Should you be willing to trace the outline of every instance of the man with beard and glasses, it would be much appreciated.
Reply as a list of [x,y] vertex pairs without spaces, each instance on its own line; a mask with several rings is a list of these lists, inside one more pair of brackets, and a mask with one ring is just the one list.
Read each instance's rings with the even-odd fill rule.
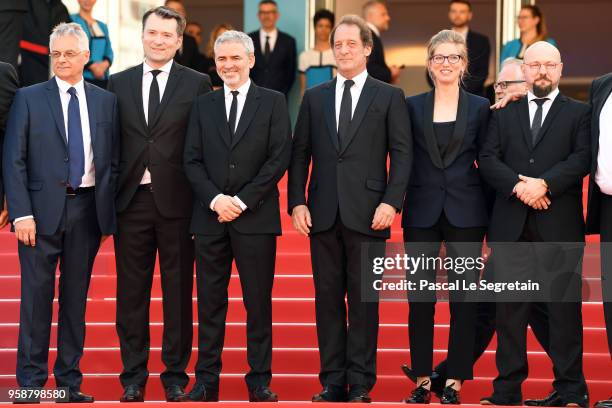
[[[528,319],[536,301],[544,302],[549,318],[549,355],[553,363],[555,395],[539,402],[541,406],[588,406],[587,390],[582,368],[582,321],[579,284],[572,286],[580,277],[573,270],[580,268],[584,238],[584,224],[582,202],[582,182],[590,167],[590,142],[589,135],[590,113],[589,106],[560,94],[558,88],[563,66],[559,51],[549,43],[537,42],[525,51],[523,70],[528,89],[528,95],[493,113],[487,138],[479,160],[481,173],[496,192],[487,238],[497,260],[496,265],[506,266],[510,260],[517,280],[531,275],[537,270],[544,269],[542,285],[548,285],[554,276],[554,285],[563,290],[565,297],[561,298],[555,292],[549,297],[527,298],[523,301],[497,302],[496,319],[498,342],[496,361],[499,374],[493,383],[494,394],[481,400],[483,405],[520,405],[522,401],[521,385],[528,375],[526,336]],[[562,256],[565,260],[562,266],[558,264]]]

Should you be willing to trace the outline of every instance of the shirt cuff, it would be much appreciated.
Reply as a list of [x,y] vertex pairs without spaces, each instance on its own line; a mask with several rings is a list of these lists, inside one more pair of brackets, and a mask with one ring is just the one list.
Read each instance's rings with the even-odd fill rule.
[[213,212],[214,210],[214,206],[218,199],[224,195],[222,194],[217,194],[213,199],[210,204],[210,208]]
[[236,195],[233,198],[237,201],[242,210],[244,211],[248,208],[240,198]]
[[28,219],[34,219],[34,217],[33,215],[29,215],[27,216],[19,217],[13,220],[13,224],[14,224],[20,221]]

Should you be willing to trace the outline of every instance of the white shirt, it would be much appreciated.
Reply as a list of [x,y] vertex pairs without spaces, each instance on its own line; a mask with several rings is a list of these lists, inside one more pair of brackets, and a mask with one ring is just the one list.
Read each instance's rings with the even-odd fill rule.
[[[84,154],[84,173],[80,187],[90,187],[95,186],[95,168],[93,160],[93,151],[91,143],[91,138],[87,102],[84,87],[84,82],[82,78],[77,84],[73,85],[60,79],[56,76],[55,78],[59,89],[59,94],[62,107],[63,118],[66,137],[68,141],[68,107],[71,97],[68,91],[71,87],[75,87],[79,106],[83,140]],[[28,216],[18,217],[13,221],[16,223],[25,219],[33,219],[33,214]]]
[[[237,128],[240,120],[241,114],[245,104],[247,95],[251,84],[251,80],[249,78],[243,85],[236,89],[239,93],[236,98],[237,98],[237,108],[235,128],[234,132]],[[229,124],[229,118],[232,101],[233,100],[232,89],[224,84],[224,95],[225,101],[226,117]],[[214,206],[218,199],[224,194],[217,194],[211,201],[210,205],[210,209],[214,211]],[[237,201],[243,211],[247,209],[247,206],[235,195],[233,198]]]
[[[144,115],[148,125],[148,108],[150,87],[153,80],[153,74],[150,72],[155,69],[148,65],[145,60],[143,64],[142,92]],[[161,71],[157,76],[158,88],[159,86],[160,102],[161,102],[165,88],[166,87],[173,61],[171,60],[159,69]],[[151,175],[148,168],[146,168],[141,181],[140,184],[151,184]]]
[[[557,88],[544,97],[549,99],[543,103],[542,108],[542,124],[544,123],[546,116],[559,92],[558,88]],[[532,101],[535,99],[541,99],[534,95],[531,91],[528,91],[527,97],[528,99],[529,112],[530,122],[530,128],[531,126],[538,106],[536,102]]]
[[306,50],[299,54],[298,63],[298,70],[300,73],[304,73],[311,67],[327,66],[331,66],[336,67],[336,63],[332,48],[321,52],[314,49]]
[[[353,115],[366,80],[368,76],[367,70],[365,70],[351,79],[355,82],[354,83],[350,90],[352,106],[351,107],[351,119]],[[338,73],[336,79],[335,106],[336,126],[338,130],[341,103],[344,90],[344,82],[348,79]]]
[[369,22],[366,23],[376,36],[380,37],[380,32],[378,28],[373,24]]
[[467,27],[461,28],[452,28],[452,30],[460,34],[467,40],[468,30],[469,32],[469,27],[465,26]]
[[599,116],[599,148],[597,160],[597,168],[595,176],[595,181],[603,194],[612,195],[612,93],[607,99],[603,106]]
[[275,27],[274,31],[266,32],[262,27],[259,31],[260,43],[262,56],[264,54],[265,50],[266,36],[270,36],[269,37],[270,52],[273,52],[277,38],[278,38],[278,31]]

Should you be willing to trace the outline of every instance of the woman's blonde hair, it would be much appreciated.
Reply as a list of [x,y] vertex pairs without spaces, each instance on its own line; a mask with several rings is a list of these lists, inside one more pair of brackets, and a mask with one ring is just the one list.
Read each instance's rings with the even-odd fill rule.
[[453,44],[457,46],[458,52],[465,64],[465,70],[461,73],[460,81],[462,82],[464,77],[468,74],[467,70],[468,62],[469,64],[467,46],[465,38],[460,34],[452,30],[445,29],[434,35],[429,41],[427,45],[427,61],[428,72],[431,79],[435,84],[435,80],[429,68],[429,63],[434,54],[437,47],[443,44]]
[[228,23],[220,23],[214,27],[211,31],[206,47],[205,52],[206,56],[210,58],[214,58],[214,45],[216,40],[219,36],[221,31],[230,31],[234,29],[232,25]]

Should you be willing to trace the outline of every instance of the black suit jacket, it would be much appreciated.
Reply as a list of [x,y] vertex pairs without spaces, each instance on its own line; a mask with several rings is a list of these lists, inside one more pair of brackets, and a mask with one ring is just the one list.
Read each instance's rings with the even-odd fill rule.
[[468,51],[468,74],[464,80],[464,89],[471,93],[482,96],[484,92],[484,83],[488,76],[490,52],[490,45],[488,37],[482,34],[469,30],[466,39]]
[[[348,133],[340,150],[336,127],[335,104],[336,79],[308,90],[304,94],[294,134],[292,157],[289,169],[288,192],[288,209],[290,213],[295,206],[307,204],[312,218],[312,233],[324,231],[332,227],[338,214],[346,227],[367,235],[385,238],[390,237],[390,230],[376,231],[370,228],[376,207],[382,202],[389,204],[399,211],[402,207],[404,196],[412,165],[412,139],[410,122],[402,90],[368,76],[353,115]],[[308,188],[308,202],[305,193],[311,160],[312,166]],[[386,166],[390,157],[389,170]]]
[[181,65],[192,69],[201,72],[201,68],[202,64],[200,55],[196,41],[193,37],[187,34],[183,34],[183,40],[182,49],[177,52],[174,59],[177,63]]
[[281,92],[287,96],[295,80],[297,59],[296,43],[294,38],[284,32],[278,31],[276,42],[268,61],[264,57],[260,42],[260,35],[259,30],[248,34],[254,42],[255,54],[255,65],[251,71],[250,75],[254,82],[260,86]]
[[[4,62],[0,62],[0,169],[2,165],[2,147],[4,139],[5,130],[9,112],[13,99],[15,93],[19,85],[18,84],[17,74],[12,65]],[[2,177],[0,177],[0,212],[4,207],[4,187]]]
[[592,83],[590,91],[590,103],[592,111],[591,130],[591,168],[589,182],[587,219],[587,234],[600,234],[600,210],[601,192],[598,185],[595,182],[595,175],[597,168],[597,162],[599,150],[599,143],[600,131],[599,126],[600,114],[606,101],[612,92],[612,72],[594,80]]
[[490,109],[488,100],[468,93],[461,89],[456,120],[452,137],[444,154],[440,154],[433,125],[433,119],[435,91],[406,98],[406,102],[411,121],[414,146],[414,161],[405,201],[402,223],[402,227],[412,227],[427,228],[436,224],[443,210],[452,225],[463,228],[482,226],[486,226],[488,220],[487,203],[478,168],[475,163],[486,136]]
[[[582,198],[582,182],[590,167],[590,106],[558,94],[546,116],[534,148],[532,142],[527,97],[523,98],[492,114],[486,142],[480,157],[480,169],[485,179],[497,192],[489,227],[488,241],[513,242],[518,240],[523,230],[528,211],[533,211],[539,233],[545,241],[562,242],[584,242],[584,224]],[[512,191],[518,180],[518,174],[544,179],[549,187],[549,193],[552,203],[547,210],[532,210],[513,195]]]
[[147,166],[151,174],[154,198],[157,208],[165,218],[187,218],[191,216],[192,206],[192,195],[190,186],[183,169],[183,152],[189,114],[194,100],[197,96],[211,90],[210,80],[207,75],[199,73],[174,62],[155,118],[149,120],[153,125],[149,128],[145,119],[142,96],[142,84],[143,68],[142,64],[113,75],[109,78],[108,89],[118,96],[121,125],[121,152],[117,199],[117,211],[122,212],[127,208],[135,193]]
[[384,48],[381,39],[372,30],[373,46],[372,52],[368,58],[367,66],[368,74],[374,78],[387,83],[391,83],[391,72],[385,61]]
[[291,126],[285,98],[281,93],[257,86],[251,83],[241,115],[238,122],[235,135],[231,138],[227,118],[223,88],[197,98],[191,112],[184,155],[185,171],[195,193],[191,232],[197,234],[211,235],[222,234],[227,227],[227,223],[219,223],[217,214],[210,209],[210,203],[219,194],[236,195],[248,208],[230,225],[243,234],[281,234],[278,182],[284,174],[289,163],[291,148]]

